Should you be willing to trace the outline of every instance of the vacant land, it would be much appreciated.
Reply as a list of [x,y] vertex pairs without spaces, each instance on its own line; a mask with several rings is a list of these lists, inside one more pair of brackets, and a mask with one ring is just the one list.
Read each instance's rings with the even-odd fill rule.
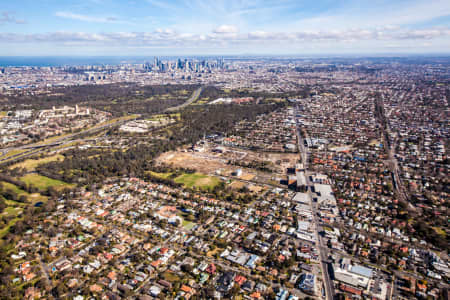
[[57,189],[70,188],[74,186],[73,184],[69,184],[62,181],[57,180],[53,179],[33,173],[34,174],[28,174],[23,177],[19,179],[27,184],[30,184],[38,188],[39,190],[44,191],[50,187],[53,187]]
[[243,182],[239,181],[234,181],[232,182],[231,182],[229,186],[234,189],[237,190],[238,190],[244,187],[245,186],[247,185]]
[[40,165],[41,164],[43,164],[54,161],[62,161],[65,157],[61,155],[54,155],[48,157],[36,159],[28,159],[22,162],[18,163],[15,164],[9,167],[9,169],[13,169],[18,167],[20,168],[24,168],[28,171],[34,171],[36,167]]
[[[175,168],[187,168],[194,169],[199,173],[211,175],[228,177],[231,179],[236,179],[235,173],[237,169],[242,169],[242,175],[237,179],[263,184],[279,185],[279,180],[285,176],[288,167],[293,167],[298,159],[298,155],[294,154],[284,154],[280,155],[275,153],[266,153],[262,154],[258,157],[255,152],[251,151],[235,150],[230,150],[225,147],[220,147],[226,150],[222,153],[213,152],[211,148],[207,148],[202,152],[171,151],[161,154],[156,160],[156,162],[171,166]],[[252,166],[258,163],[251,163],[257,161],[270,161],[270,171],[230,164],[230,156],[237,160],[240,164]]]
[[240,176],[239,177],[240,179],[248,181],[252,180],[256,177],[255,176],[254,174],[245,173]]
[[158,162],[162,162],[169,165],[173,165],[175,167],[193,168],[204,174],[213,174],[216,170],[225,169],[229,169],[228,172],[231,172],[232,168],[223,161],[215,159],[209,159],[196,153],[186,152],[166,152],[160,156],[157,160]]
[[248,189],[252,192],[256,193],[260,193],[261,191],[266,189],[265,187],[258,185],[254,185],[252,184],[248,186]]
[[245,187],[251,192],[256,193],[260,193],[263,189],[264,191],[265,187],[259,185],[246,183],[241,181],[235,180],[236,181],[232,181],[229,185],[232,189],[237,190],[239,190]]
[[228,175],[238,168],[242,168],[245,172],[250,174],[271,173],[282,175],[286,174],[287,168],[293,168],[298,161],[298,155],[289,153],[273,153],[267,152],[261,153],[253,151],[213,145],[209,146],[203,146],[200,152],[195,152],[173,151],[162,154],[158,159],[159,162],[163,162],[167,164],[172,164],[177,167],[184,167],[193,168],[202,173],[209,174],[216,172],[218,170],[222,170],[221,174]]

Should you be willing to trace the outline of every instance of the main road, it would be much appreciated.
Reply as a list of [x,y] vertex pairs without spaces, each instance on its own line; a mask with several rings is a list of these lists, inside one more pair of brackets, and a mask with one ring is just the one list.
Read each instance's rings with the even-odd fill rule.
[[394,187],[394,189],[397,193],[399,200],[407,205],[409,211],[415,212],[416,209],[409,201],[408,193],[400,177],[398,161],[397,161],[395,153],[395,149],[398,139],[395,139],[392,144],[388,133],[389,131],[390,133],[388,116],[386,116],[384,105],[383,97],[381,96],[376,99],[375,104],[375,117],[377,121],[380,126],[382,139],[384,148],[388,156],[386,164],[391,171]]
[[[322,272],[322,279],[324,283],[325,289],[325,297],[327,300],[331,300],[335,298],[335,291],[334,286],[329,274],[328,269],[328,253],[326,245],[324,245],[319,233],[321,230],[320,225],[320,221],[317,215],[317,204],[312,201],[313,199],[311,188],[313,184],[310,181],[310,177],[313,173],[308,170],[308,152],[304,145],[300,130],[298,126],[297,117],[296,118],[296,129],[298,142],[298,146],[300,153],[300,157],[304,167],[305,171],[306,182],[308,187],[308,194],[311,202],[311,208],[313,216],[313,220],[315,229],[315,234],[317,242],[317,250],[319,254],[321,270]],[[297,106],[295,109],[295,113],[297,116]]]

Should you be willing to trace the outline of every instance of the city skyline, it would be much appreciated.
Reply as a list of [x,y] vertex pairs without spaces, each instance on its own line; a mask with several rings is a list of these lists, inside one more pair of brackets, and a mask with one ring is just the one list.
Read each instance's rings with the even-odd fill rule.
[[303,2],[299,1],[212,1],[195,0],[162,1],[157,0],[116,1],[110,0],[68,1],[63,2],[47,0],[38,2],[30,1],[19,1],[3,4],[0,10],[0,56],[59,55],[101,56],[106,55],[226,55],[260,54],[269,55],[344,54],[370,54],[393,53],[419,54],[424,53],[447,53],[450,48],[450,2],[438,0],[429,2],[423,0],[407,1],[347,1],[343,3],[328,1]]

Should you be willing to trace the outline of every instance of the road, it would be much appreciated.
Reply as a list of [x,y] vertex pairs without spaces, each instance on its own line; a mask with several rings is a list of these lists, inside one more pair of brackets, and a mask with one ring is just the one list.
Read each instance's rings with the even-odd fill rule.
[[382,138],[385,151],[388,155],[388,160],[385,162],[391,171],[394,187],[395,191],[398,196],[399,200],[407,205],[409,211],[413,212],[417,209],[407,200],[409,199],[407,191],[399,175],[399,169],[398,162],[395,156],[395,145],[391,144],[388,133],[389,131],[389,124],[384,108],[383,97],[378,97],[375,102],[375,116],[377,121],[380,125]]
[[308,193],[311,200],[311,204],[314,221],[314,224],[316,228],[315,233],[317,241],[318,241],[317,250],[319,254],[320,261],[323,279],[325,290],[326,299],[330,299],[330,300],[335,298],[335,292],[334,285],[330,277],[328,270],[328,247],[324,244],[324,240],[322,238],[318,233],[324,229],[320,225],[320,221],[317,215],[317,204],[312,201],[312,195],[311,188],[312,184],[309,178],[312,173],[306,172],[307,183],[309,188],[308,189]]
[[[133,119],[125,119],[99,126],[95,126],[89,129],[79,132],[63,136],[63,137],[54,139],[53,138],[51,142],[45,143],[40,142],[17,147],[8,148],[2,149],[3,154],[0,157],[8,154],[8,152],[18,150],[23,150],[25,151],[5,158],[0,158],[0,163],[8,161],[13,161],[31,156],[40,153],[44,149],[48,147],[60,145],[64,143],[70,142],[75,137],[83,134],[95,132],[101,130],[127,122],[133,120]],[[197,100],[203,90],[203,86],[194,91],[190,98],[184,103],[178,106],[172,107],[165,110],[168,112],[175,111],[183,108],[191,104]],[[141,115],[136,115],[135,120]]]
[[[213,263],[218,266],[223,270],[235,272],[237,274],[244,274],[247,278],[257,282],[262,282],[268,286],[272,286],[274,288],[282,288],[286,290],[291,294],[293,294],[302,299],[308,296],[296,288],[288,288],[285,286],[279,284],[275,284],[271,281],[267,280],[264,276],[260,275],[253,275],[251,270],[247,268],[234,265],[233,263],[224,260],[220,260],[213,257],[209,257],[204,255],[197,254],[193,252],[188,252],[188,255],[194,257],[200,261],[206,262],[207,264]],[[164,242],[161,247],[169,247],[174,250],[182,252],[184,247],[173,243],[171,244]]]
[[184,103],[178,106],[168,108],[167,110],[166,108],[166,112],[170,112],[178,110],[183,108],[191,104],[197,100],[201,93],[203,89],[203,87],[201,87],[194,91],[190,98]]
[[46,282],[48,286],[53,286],[52,283],[52,281],[49,274],[48,265],[43,263],[41,259],[40,253],[39,255],[38,253],[37,258],[41,272],[45,278]]
[[[335,291],[333,283],[328,272],[328,253],[326,245],[324,245],[319,233],[322,229],[320,227],[320,221],[317,215],[317,204],[312,201],[313,197],[311,190],[312,183],[310,181],[310,177],[312,174],[308,169],[308,152],[305,148],[302,135],[296,121],[296,128],[298,144],[301,160],[305,169],[305,173],[308,189],[308,193],[311,203],[311,209],[313,214],[316,240],[318,241],[317,250],[319,254],[321,270],[322,272],[322,278],[325,288],[325,297],[330,300],[334,299],[335,295]],[[297,107],[294,112],[297,116]]]
[[[53,138],[51,142],[45,143],[40,142],[36,143],[7,149],[4,149],[9,151],[20,150],[24,150],[26,151],[1,159],[0,160],[0,164],[7,161],[10,162],[32,156],[40,153],[47,149],[48,147],[57,146],[73,142],[73,139],[80,135],[100,131],[132,120],[134,119],[122,119],[114,122],[99,126],[95,126],[89,129],[79,132],[63,136],[59,138],[54,139]],[[135,119],[141,116],[136,116]]]

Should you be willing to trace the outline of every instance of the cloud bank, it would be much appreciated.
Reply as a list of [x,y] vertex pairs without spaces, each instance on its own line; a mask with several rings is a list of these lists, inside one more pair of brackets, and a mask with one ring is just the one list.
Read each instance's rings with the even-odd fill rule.
[[277,32],[257,31],[240,33],[237,27],[229,25],[218,26],[213,32],[205,34],[182,33],[171,29],[158,29],[152,32],[115,32],[93,33],[64,31],[30,34],[0,33],[0,43],[30,43],[34,42],[45,43],[71,43],[113,45],[156,46],[180,45],[193,46],[221,44],[245,44],[288,43],[292,44],[310,42],[333,42],[337,43],[344,42],[375,41],[431,40],[450,36],[450,28],[411,29],[387,28],[370,30],[362,29],[315,31]]

